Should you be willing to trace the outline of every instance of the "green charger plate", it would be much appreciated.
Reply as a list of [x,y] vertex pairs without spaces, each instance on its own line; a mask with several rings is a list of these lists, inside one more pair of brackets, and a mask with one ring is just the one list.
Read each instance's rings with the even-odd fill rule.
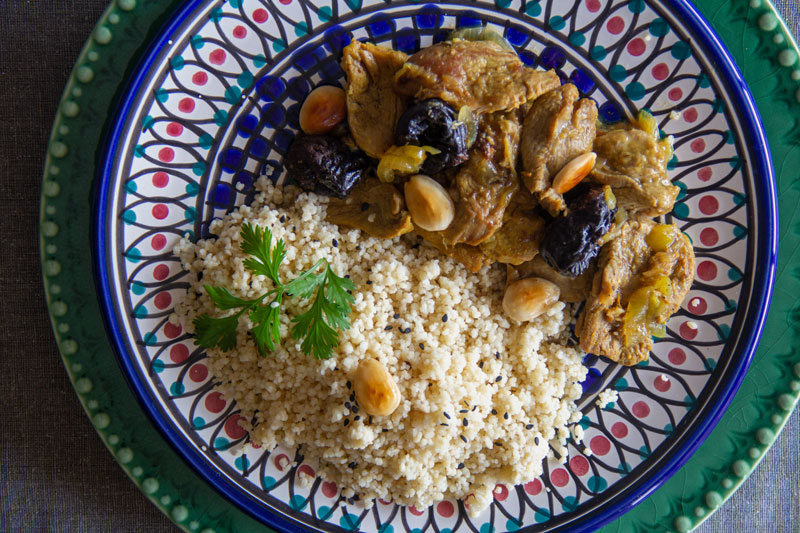
[[[65,90],[54,125],[45,167],[41,213],[41,252],[49,310],[64,363],[84,407],[101,437],[130,477],[158,507],[183,529],[194,531],[252,531],[266,528],[215,492],[169,447],[147,418],[122,376],[103,327],[92,271],[92,253],[89,236],[96,158],[106,121],[130,71],[156,32],[178,7],[181,1],[116,0],[105,12],[81,54]],[[776,283],[771,309],[760,344],[744,383],[716,428],[687,464],[655,493],[602,531],[688,531],[710,515],[744,480],[776,438],[796,404],[800,387],[800,304],[796,295],[800,294],[800,223],[797,206],[800,201],[800,178],[791,172],[800,167],[800,66],[798,50],[773,6],[761,0],[699,0],[696,4],[722,38],[742,71],[758,106],[768,136],[776,172],[780,214],[780,250]]]

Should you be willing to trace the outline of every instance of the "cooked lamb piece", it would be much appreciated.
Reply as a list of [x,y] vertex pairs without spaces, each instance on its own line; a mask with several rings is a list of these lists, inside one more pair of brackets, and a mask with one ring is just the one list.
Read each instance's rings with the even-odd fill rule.
[[563,199],[551,187],[553,179],[560,169],[570,161],[581,154],[591,151],[596,132],[597,109],[595,102],[589,99],[579,99],[578,89],[573,84],[566,84],[544,94],[535,100],[525,116],[521,137],[520,153],[524,172],[522,178],[525,185],[554,216],[564,208]]
[[393,145],[395,125],[405,108],[405,98],[395,93],[393,88],[395,75],[405,62],[408,55],[391,49],[353,40],[343,51],[342,67],[347,77],[346,98],[348,121],[352,135],[359,147],[371,157],[378,159]]
[[632,219],[623,224],[618,235],[602,249],[598,259],[598,270],[594,277],[591,291],[575,327],[584,351],[607,357],[624,365],[633,365],[648,358],[653,345],[652,335],[663,336],[666,321],[679,308],[693,281],[695,263],[692,246],[688,238],[674,225],[658,224],[648,219]]
[[672,156],[671,143],[666,139],[659,140],[656,131],[646,131],[630,124],[605,130],[599,130],[593,146],[598,158],[590,175],[594,181],[611,186],[618,202],[618,206],[632,213],[637,213],[648,216],[657,216],[670,212],[680,189],[672,184],[667,175],[667,164]]
[[459,168],[451,186],[455,193],[456,211],[455,218],[448,228],[442,232],[443,238],[450,244],[465,243],[471,245],[477,245],[491,237],[502,225],[505,211],[518,187],[517,177],[515,168],[520,129],[519,120],[515,112],[498,112],[483,115],[479,134],[471,150],[468,161]]
[[539,245],[542,239],[545,222],[537,211],[534,200],[531,195],[522,189],[518,189],[512,198],[511,203],[505,212],[503,224],[497,232],[479,245],[484,254],[499,262],[516,265],[529,261],[538,253]]
[[539,71],[525,66],[517,55],[490,41],[475,41],[455,40],[437,43],[414,54],[396,75],[396,88],[399,93],[413,97],[418,100],[438,98],[458,108],[467,106],[481,113],[515,109],[526,102],[535,99],[541,94],[560,85],[560,81],[555,71]]
[[388,239],[410,232],[413,228],[409,214],[405,209],[403,196],[393,184],[381,182],[374,177],[367,177],[357,184],[346,199],[331,199],[327,207],[326,220],[341,226],[360,229],[373,237]]
[[461,263],[471,272],[475,273],[479,271],[484,267],[494,263],[494,260],[486,256],[479,247],[472,246],[461,243],[457,244],[450,244],[443,239],[441,232],[431,232],[415,226],[414,231],[422,238],[441,252]]

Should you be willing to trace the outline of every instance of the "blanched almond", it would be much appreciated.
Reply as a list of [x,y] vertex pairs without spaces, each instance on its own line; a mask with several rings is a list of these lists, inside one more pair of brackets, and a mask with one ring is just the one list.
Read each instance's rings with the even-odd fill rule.
[[542,278],[531,277],[521,279],[510,284],[506,288],[502,304],[504,311],[509,318],[520,321],[527,321],[532,320],[542,314],[553,304],[559,300],[560,290],[558,286],[551,282]]
[[338,87],[325,85],[318,87],[309,93],[302,105],[299,114],[299,120],[300,126],[304,133],[311,135],[325,134],[331,131],[346,118],[346,99],[344,90]]
[[367,414],[375,416],[385,416],[390,414],[398,407],[401,397],[399,387],[385,366],[380,361],[370,358],[361,361],[354,375],[353,384],[356,399],[361,407]]
[[595,163],[596,155],[593,151],[580,155],[571,160],[558,172],[553,180],[552,187],[555,192],[559,194],[563,194],[573,188],[589,174]]
[[440,231],[446,229],[454,219],[455,213],[455,205],[446,190],[438,182],[427,176],[418,174],[411,177],[404,187],[406,205],[413,223],[427,231]]

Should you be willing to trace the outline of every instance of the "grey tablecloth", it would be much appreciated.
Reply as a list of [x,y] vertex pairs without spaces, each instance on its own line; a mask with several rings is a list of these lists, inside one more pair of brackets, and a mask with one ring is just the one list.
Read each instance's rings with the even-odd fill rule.
[[[0,0],[0,181],[0,370],[0,531],[176,531],[176,527],[140,494],[104,447],[80,407],[63,368],[52,337],[40,278],[37,227],[41,171],[50,127],[63,86],[81,47],[108,0]],[[800,417],[796,412],[773,448],[742,488],[714,515],[697,529],[703,533],[800,531]],[[778,0],[777,4],[797,39],[800,20],[800,0]]]

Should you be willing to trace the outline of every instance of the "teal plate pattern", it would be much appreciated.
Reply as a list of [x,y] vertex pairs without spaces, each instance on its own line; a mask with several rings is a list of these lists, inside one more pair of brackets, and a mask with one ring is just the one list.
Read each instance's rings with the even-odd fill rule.
[[[119,0],[109,8],[85,48],[65,92],[53,132],[43,185],[42,214],[42,252],[48,301],[59,346],[76,389],[95,426],[126,471],[175,522],[189,530],[251,530],[260,526],[209,488],[173,452],[157,434],[125,384],[102,329],[97,327],[101,320],[92,278],[90,245],[87,240],[92,182],[85,177],[95,175],[95,149],[100,145],[103,124],[129,72],[120,69],[135,65],[143,45],[179,5]],[[800,312],[791,294],[797,294],[797,260],[784,254],[779,257],[779,276],[772,310],[763,339],[752,368],[732,406],[710,438],[683,469],[652,496],[608,528],[652,531],[687,530],[706,516],[741,482],[775,437],[795,403],[800,378],[797,350],[797,329]],[[749,3],[731,2],[730,9],[720,9],[722,2],[702,2],[698,5],[727,43],[745,74],[771,66],[770,82],[749,83],[765,123],[777,171],[781,218],[781,250],[795,250],[800,227],[794,217],[799,182],[792,182],[785,169],[797,168],[797,132],[800,71],[797,62],[797,51],[770,5],[753,0]],[[69,210],[74,204],[86,206],[86,219]],[[713,441],[715,450],[725,449],[725,455],[703,453]],[[752,427],[749,421],[760,419],[764,426]]]

